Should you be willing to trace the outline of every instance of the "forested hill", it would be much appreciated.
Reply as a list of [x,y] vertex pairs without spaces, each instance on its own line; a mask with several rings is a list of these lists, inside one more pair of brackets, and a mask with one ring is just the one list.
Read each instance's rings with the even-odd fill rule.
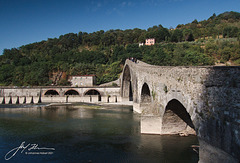
[[[18,48],[9,49],[5,49],[3,53],[0,57],[0,85],[49,85],[53,84],[62,85],[70,84],[66,81],[69,75],[77,75],[96,74],[98,84],[108,82],[117,79],[122,70],[122,66],[126,58],[131,57],[135,57],[144,61],[150,64],[159,65],[171,65],[175,66],[184,65],[212,65],[216,63],[240,65],[240,13],[234,12],[226,12],[219,15],[213,14],[209,19],[201,21],[195,20],[187,24],[179,24],[175,29],[171,28],[169,29],[165,28],[161,25],[151,27],[146,30],[135,28],[136,29],[120,30],[121,29],[105,31],[101,30],[93,33],[79,32],[78,34],[72,33],[62,35],[58,38],[54,38],[43,41],[22,46]],[[139,46],[138,43],[145,42],[145,38],[155,38],[157,43],[153,46]]]

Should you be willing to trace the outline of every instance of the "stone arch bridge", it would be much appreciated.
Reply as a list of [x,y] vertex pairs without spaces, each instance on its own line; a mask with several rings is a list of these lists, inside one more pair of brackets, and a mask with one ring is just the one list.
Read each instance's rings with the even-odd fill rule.
[[219,162],[240,163],[240,67],[216,67],[212,66],[204,67],[175,67],[155,66],[139,61],[135,63],[127,59],[120,80],[120,87],[106,87],[102,86],[88,87],[44,87],[22,88],[0,87],[0,103],[20,103],[59,102],[110,102],[133,101],[133,110],[141,114],[141,132],[148,134],[182,134],[182,135],[195,133],[198,138],[200,146],[199,152],[200,162],[204,163],[213,162]]
[[200,162],[234,162],[238,163],[240,160],[240,67],[217,67],[213,66],[203,67],[177,67],[153,66],[140,61],[136,63],[126,59],[126,61],[121,78],[121,96],[123,101],[133,101],[133,110],[141,114],[141,132],[148,134],[186,134],[195,132],[199,140],[200,148],[199,150]]

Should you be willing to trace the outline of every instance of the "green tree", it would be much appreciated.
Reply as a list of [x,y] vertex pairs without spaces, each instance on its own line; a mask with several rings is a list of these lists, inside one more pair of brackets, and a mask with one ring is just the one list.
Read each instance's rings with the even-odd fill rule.
[[182,30],[177,29],[173,31],[171,35],[171,40],[170,38],[171,42],[181,42],[183,37],[183,35]]

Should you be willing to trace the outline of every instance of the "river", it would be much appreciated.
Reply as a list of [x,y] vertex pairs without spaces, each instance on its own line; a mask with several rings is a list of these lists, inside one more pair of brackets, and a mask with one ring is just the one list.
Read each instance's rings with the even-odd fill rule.
[[[152,163],[156,162],[160,163],[173,163],[177,162],[188,163],[197,163],[199,158],[198,155],[191,147],[191,145],[197,145],[198,141],[196,136],[181,137],[179,136],[170,136],[150,135],[140,134],[140,115],[132,112],[132,107],[128,106],[106,106],[86,105],[80,104],[78,105],[63,105],[55,106],[33,105],[1,105],[0,110],[0,162],[29,162],[33,163],[40,162],[73,162],[98,163],[102,162],[107,163]],[[18,149],[16,154],[14,148]]]

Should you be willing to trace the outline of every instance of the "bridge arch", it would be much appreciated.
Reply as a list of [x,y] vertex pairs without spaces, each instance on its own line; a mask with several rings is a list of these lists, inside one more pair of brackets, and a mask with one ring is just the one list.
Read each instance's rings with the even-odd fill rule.
[[122,84],[121,91],[123,99],[127,101],[133,101],[133,95],[132,78],[130,69],[128,65],[126,65],[123,72],[122,80]]
[[73,89],[71,89],[67,90],[64,94],[65,95],[80,95],[79,92]]
[[141,103],[147,103],[151,102],[151,95],[149,87],[147,83],[144,83],[141,90]]
[[[88,96],[86,95],[93,96],[98,96],[98,101],[99,101],[103,100],[101,98],[101,94],[98,90],[94,89],[90,89],[84,92],[84,96]],[[90,96],[90,98],[91,98],[91,97]]]
[[59,92],[53,89],[49,89],[51,90],[47,90],[44,94],[46,96],[53,96],[60,95]]
[[178,100],[174,98],[169,101],[166,106],[165,109],[162,120],[162,126],[161,133],[164,134],[188,134],[196,134],[195,129],[195,127],[191,118],[191,116],[187,111],[186,107]]
[[101,94],[98,90],[94,89],[90,89],[86,91],[85,90],[84,95],[101,95]]

